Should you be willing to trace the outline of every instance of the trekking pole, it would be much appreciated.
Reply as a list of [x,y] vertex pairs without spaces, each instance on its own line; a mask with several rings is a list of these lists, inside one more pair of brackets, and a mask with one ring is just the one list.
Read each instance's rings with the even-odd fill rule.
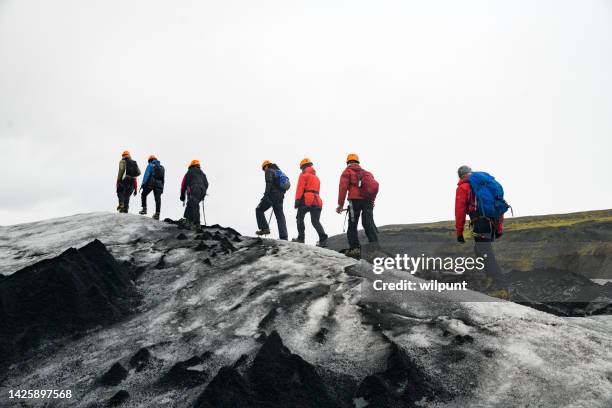
[[344,221],[343,226],[343,232],[346,232],[346,225],[349,211],[347,210],[349,209],[346,209],[342,210],[346,212]]
[[204,200],[202,200],[202,209],[204,225],[207,226],[205,211],[205,207]]
[[270,228],[270,225],[272,217],[274,213],[274,211],[272,208],[269,219],[268,220],[268,228]]

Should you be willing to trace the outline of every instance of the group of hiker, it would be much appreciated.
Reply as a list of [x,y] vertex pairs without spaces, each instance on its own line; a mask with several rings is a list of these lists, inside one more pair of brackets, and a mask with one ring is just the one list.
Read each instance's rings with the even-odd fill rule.
[[[347,210],[348,224],[347,235],[350,247],[346,255],[358,255],[360,247],[357,230],[360,217],[369,243],[378,243],[377,229],[374,222],[373,209],[379,186],[371,173],[361,168],[358,155],[352,153],[347,156],[345,169],[340,176],[337,213],[341,214]],[[296,219],[298,235],[292,242],[305,243],[305,216],[310,213],[311,222],[319,237],[317,245],[326,248],[328,237],[320,221],[323,205],[320,193],[320,182],[311,160],[305,157],[299,164],[301,172],[296,189],[294,207],[297,211]],[[264,194],[256,208],[257,235],[270,235],[270,227],[265,212],[270,209],[276,220],[280,240],[289,240],[283,206],[285,195],[291,186],[290,180],[276,163],[266,160],[262,164],[265,182]],[[183,225],[197,229],[200,225],[200,203],[204,200],[209,184],[198,160],[193,160],[190,164],[181,184],[180,199],[185,206]],[[141,215],[147,214],[147,196],[153,191],[155,202],[154,219],[159,219],[165,180],[165,170],[156,156],[151,155],[143,177],[141,189]],[[124,213],[129,211],[130,196],[137,196],[138,186],[137,179],[141,173],[136,161],[132,159],[129,151],[124,151],[120,162],[117,183],[118,211]],[[346,200],[349,207],[344,208]]]
[[[378,243],[377,231],[373,215],[374,202],[378,191],[378,183],[374,178],[371,173],[361,168],[358,155],[352,153],[347,156],[345,171],[340,175],[337,213],[348,211],[349,220],[347,234],[350,247],[346,255],[356,255],[360,249],[357,228],[360,217],[369,242]],[[320,182],[312,161],[308,158],[304,158],[299,164],[301,172],[296,189],[294,207],[297,211],[296,219],[298,236],[291,241],[305,243],[305,220],[306,214],[310,213],[311,223],[317,232],[319,239],[317,246],[326,247],[328,238],[320,221],[323,206],[323,202],[320,195]],[[270,235],[269,221],[266,219],[265,212],[272,207],[272,214],[276,217],[280,240],[288,240],[286,221],[283,208],[284,195],[290,189],[290,182],[288,178],[276,164],[267,160],[262,163],[262,169],[265,175],[265,188],[263,196],[256,210],[256,217],[259,229],[257,235]],[[343,207],[348,198],[348,208]]]
[[[208,188],[208,180],[201,169],[199,160],[194,160],[189,163],[188,169],[181,183],[180,199],[185,207],[184,218],[184,224],[189,227],[200,225],[200,214],[199,207],[205,196]],[[147,196],[153,191],[155,203],[155,211],[152,218],[159,220],[161,208],[161,197],[163,193],[165,181],[165,169],[154,154],[148,157],[148,164],[143,177],[141,189],[141,209],[139,214],[147,215]],[[119,170],[116,184],[117,188],[118,205],[117,210],[121,213],[127,213],[129,209],[130,196],[137,195],[138,186],[137,179],[141,173],[136,161],[132,159],[129,151],[123,151],[119,166]]]
[[[503,197],[503,187],[486,172],[473,172],[470,167],[463,165],[457,171],[459,179],[456,191],[455,206],[455,226],[458,243],[465,243],[463,234],[467,216],[473,233],[477,254],[486,254],[489,272],[495,273],[496,263],[489,244],[503,234],[504,213],[510,208]],[[351,152],[346,159],[346,167],[340,176],[336,211],[339,215],[346,211],[348,219],[347,237],[349,248],[344,252],[349,256],[359,257],[361,246],[357,231],[360,218],[368,241],[376,248],[378,244],[378,233],[374,218],[374,204],[380,187],[372,174],[361,167],[359,156]],[[264,174],[265,187],[263,195],[256,209],[257,235],[270,235],[270,218],[275,215],[280,240],[289,240],[284,209],[284,199],[291,186],[290,180],[276,163],[266,160],[260,166]],[[320,221],[323,205],[320,193],[320,182],[312,161],[308,157],[299,162],[300,173],[295,194],[294,207],[297,211],[296,219],[298,235],[292,242],[305,243],[305,216],[310,213],[311,222],[318,235],[317,246],[327,247],[328,236]],[[187,228],[200,228],[200,205],[204,200],[209,184],[198,160],[192,160],[181,184],[180,199],[185,207],[184,217],[181,221]],[[147,214],[147,197],[152,191],[155,202],[154,219],[159,219],[165,180],[165,170],[156,156],[151,155],[143,177],[141,189],[141,215]],[[117,182],[118,212],[128,213],[131,194],[137,196],[138,185],[137,180],[141,173],[137,163],[128,151],[124,151],[120,162]],[[268,221],[265,214],[268,209],[272,210]]]

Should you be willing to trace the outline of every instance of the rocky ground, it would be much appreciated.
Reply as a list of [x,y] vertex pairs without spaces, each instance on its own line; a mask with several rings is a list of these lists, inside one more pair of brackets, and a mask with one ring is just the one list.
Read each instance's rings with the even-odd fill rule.
[[[153,407],[463,407],[468,406],[609,407],[612,403],[612,323],[607,316],[564,318],[474,293],[471,302],[460,302],[450,294],[432,292],[379,294],[371,292],[371,266],[328,250],[309,246],[241,236],[233,229],[214,226],[197,233],[134,215],[86,214],[54,220],[0,228],[0,334],[3,346],[0,356],[0,406]],[[9,389],[72,389],[72,400],[16,402],[7,398]],[[403,279],[405,274],[390,270],[384,280]]]

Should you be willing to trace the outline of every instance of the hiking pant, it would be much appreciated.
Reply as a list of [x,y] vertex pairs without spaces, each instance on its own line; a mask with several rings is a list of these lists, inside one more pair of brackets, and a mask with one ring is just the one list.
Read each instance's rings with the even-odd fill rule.
[[299,240],[305,240],[305,218],[306,214],[310,212],[311,223],[317,232],[319,238],[319,242],[325,241],[328,237],[325,232],[320,222],[320,218],[322,210],[322,208],[318,207],[308,207],[304,206],[298,208],[297,213],[296,219],[297,223],[298,237]]
[[159,214],[160,213],[161,203],[161,197],[163,190],[147,187],[142,188],[141,199],[142,207],[145,211],[147,208],[147,197],[151,191],[153,191],[155,203],[155,212]]
[[378,242],[377,230],[373,216],[373,203],[366,200],[351,200],[349,203],[349,219],[347,233],[348,242],[351,249],[360,248],[360,244],[357,230],[360,217],[362,217],[362,225],[369,242],[371,243]]
[[195,225],[200,225],[200,204],[203,200],[205,196],[205,192],[200,189],[194,189],[189,193],[184,214],[184,218],[188,220]]
[[496,281],[503,281],[504,277],[498,264],[492,247],[492,243],[495,239],[495,226],[493,222],[487,218],[483,217],[478,217],[472,220],[472,224],[475,243],[475,256],[484,258],[485,274],[490,278]]
[[128,213],[129,208],[129,204],[130,198],[134,190],[134,182],[133,178],[129,177],[124,177],[117,188],[117,193],[120,205],[123,205],[123,211]]
[[276,194],[271,194],[270,197],[263,197],[256,209],[256,217],[259,230],[265,230],[269,228],[265,213],[268,209],[272,208],[277,223],[279,234],[279,238],[282,240],[288,240],[288,235],[285,216],[284,214],[283,207],[284,195]]

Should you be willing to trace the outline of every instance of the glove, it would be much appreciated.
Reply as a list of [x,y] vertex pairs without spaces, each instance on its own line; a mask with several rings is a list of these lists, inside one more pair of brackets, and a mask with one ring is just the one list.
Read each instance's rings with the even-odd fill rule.
[[181,195],[180,197],[180,201],[183,202],[185,201],[185,196]]
[[294,208],[297,209],[301,206],[301,200],[295,200]]
[[338,206],[336,209],[336,212],[339,214],[341,214],[344,210],[342,206]]
[[459,235],[461,236],[457,236],[457,242],[460,243],[465,243],[465,239],[464,239],[463,235]]
[[496,230],[495,235],[495,237],[498,238],[502,237],[503,233],[504,232],[497,232]]
[[133,196],[136,197],[138,192],[135,190],[134,191]]

